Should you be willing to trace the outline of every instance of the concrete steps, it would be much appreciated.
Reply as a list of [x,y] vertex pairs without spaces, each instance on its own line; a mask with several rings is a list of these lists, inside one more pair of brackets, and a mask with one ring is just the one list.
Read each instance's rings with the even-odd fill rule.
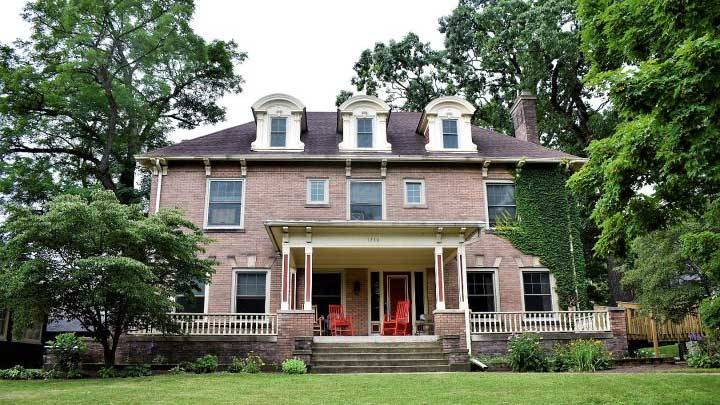
[[399,341],[373,341],[369,339],[366,341],[358,341],[344,342],[338,341],[313,343],[312,367],[310,372],[317,373],[381,373],[404,372],[438,372],[451,371],[448,362],[443,353],[441,345],[438,341],[411,341],[407,342]]

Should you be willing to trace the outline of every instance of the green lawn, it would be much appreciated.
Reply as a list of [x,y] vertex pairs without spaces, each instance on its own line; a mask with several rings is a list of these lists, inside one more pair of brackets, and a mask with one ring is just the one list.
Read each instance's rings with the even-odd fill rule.
[[55,381],[0,381],[0,403],[128,403],[149,402],[182,403],[311,403],[390,403],[394,404],[409,403],[538,403],[547,404],[570,403],[645,403],[649,404],[672,403],[716,403],[720,395],[720,375],[651,373],[643,374],[576,374],[445,373],[441,374],[416,374],[312,375],[290,376],[278,374],[245,375],[241,374],[191,375],[168,375],[131,379]]
[[[678,348],[678,344],[659,346],[660,357],[666,357],[673,358],[679,356]],[[637,349],[646,354],[646,357],[650,357],[654,356],[654,349],[652,346],[647,348]]]

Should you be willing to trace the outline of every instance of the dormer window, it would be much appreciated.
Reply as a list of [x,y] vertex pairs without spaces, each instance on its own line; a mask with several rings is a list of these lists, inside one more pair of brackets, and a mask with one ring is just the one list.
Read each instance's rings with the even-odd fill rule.
[[373,132],[372,128],[373,124],[373,120],[370,118],[357,118],[357,144],[358,148],[373,148]]
[[462,98],[453,96],[438,98],[430,102],[425,109],[417,129],[418,134],[424,136],[426,140],[425,149],[429,152],[477,152],[477,147],[472,139],[471,119],[475,110],[474,106]]
[[265,152],[303,152],[304,144],[301,140],[301,134],[307,130],[307,121],[304,105],[297,99],[289,95],[276,93],[266,96],[254,103],[252,108],[256,124],[256,138],[251,145],[252,151]]
[[272,117],[271,120],[271,128],[270,147],[278,147],[282,148],[286,147],[286,139],[287,117]]
[[443,136],[443,147],[446,149],[458,149],[458,141],[457,120],[449,119],[442,120]]
[[338,147],[341,152],[388,152],[393,149],[387,139],[387,127],[390,114],[390,107],[377,97],[364,95],[357,95],[350,98],[339,107],[337,129],[342,135],[342,141]]

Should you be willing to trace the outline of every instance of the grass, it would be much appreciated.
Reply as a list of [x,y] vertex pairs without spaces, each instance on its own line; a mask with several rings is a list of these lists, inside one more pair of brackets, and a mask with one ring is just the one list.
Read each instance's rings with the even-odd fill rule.
[[[665,357],[674,358],[679,356],[678,345],[676,344],[672,344],[670,345],[664,345],[659,347],[660,357]],[[654,357],[654,349],[652,346],[650,347],[638,349],[638,351],[644,353],[646,357]]]
[[720,375],[652,373],[638,374],[589,374],[555,373],[533,374],[495,373],[444,373],[440,374],[402,374],[310,375],[290,376],[279,374],[260,374],[168,375],[131,379],[52,381],[0,381],[0,403],[20,404],[25,403],[190,403],[341,403],[345,404],[388,403],[396,404],[413,403],[551,403],[555,404],[572,403],[642,403],[651,404],[674,403],[716,403],[720,393]]

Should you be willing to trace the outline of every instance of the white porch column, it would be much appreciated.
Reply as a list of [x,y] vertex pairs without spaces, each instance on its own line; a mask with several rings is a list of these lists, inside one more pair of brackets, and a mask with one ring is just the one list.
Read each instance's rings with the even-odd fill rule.
[[305,261],[304,284],[304,303],[303,310],[312,310],[312,277],[313,255],[313,250],[312,246],[305,246]]
[[465,248],[463,243],[460,243],[457,250],[457,255],[456,259],[457,263],[458,287],[459,309],[463,309],[463,310],[468,308],[467,288],[467,278],[466,276],[467,272],[466,261]]
[[282,271],[281,294],[281,310],[290,310],[290,290],[291,292],[290,283],[290,249],[288,245],[284,245],[282,249]]
[[435,248],[434,258],[435,272],[436,305],[436,310],[445,310],[444,282],[444,266],[443,249],[440,245]]

